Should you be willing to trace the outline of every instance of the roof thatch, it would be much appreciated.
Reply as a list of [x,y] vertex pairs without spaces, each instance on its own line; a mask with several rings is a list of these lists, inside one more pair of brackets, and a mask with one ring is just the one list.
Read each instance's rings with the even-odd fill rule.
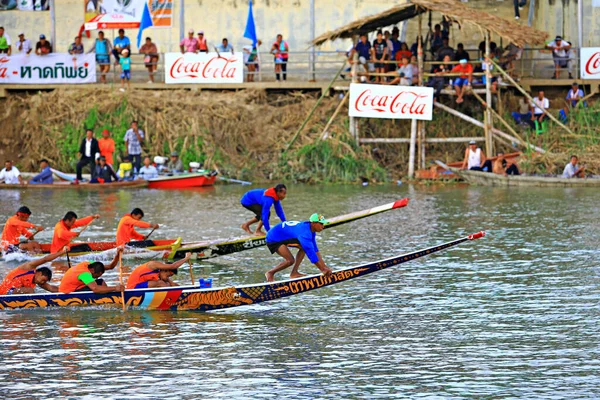
[[378,14],[359,19],[333,31],[325,33],[316,38],[311,44],[318,46],[329,40],[334,40],[340,38],[350,38],[354,35],[372,32],[380,28],[392,25],[414,17],[423,12],[430,11],[441,13],[446,17],[461,24],[470,24],[480,28],[484,33],[486,29],[519,46],[527,44],[542,44],[549,34],[524,25],[519,24],[513,21],[504,19],[479,10],[473,9],[455,0],[409,0],[408,3],[398,5]]

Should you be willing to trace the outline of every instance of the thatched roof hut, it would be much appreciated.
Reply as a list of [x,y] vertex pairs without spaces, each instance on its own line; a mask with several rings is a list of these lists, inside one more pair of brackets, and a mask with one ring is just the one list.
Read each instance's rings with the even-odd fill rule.
[[519,46],[541,44],[546,40],[548,34],[530,27],[486,13],[482,11],[473,9],[456,0],[409,0],[408,3],[398,5],[378,14],[359,19],[335,30],[322,34],[313,41],[313,45],[320,45],[327,41],[342,38],[351,38],[355,35],[372,32],[380,28],[392,25],[411,18],[428,11],[437,12],[460,24],[468,24],[478,27],[483,33],[487,30]]

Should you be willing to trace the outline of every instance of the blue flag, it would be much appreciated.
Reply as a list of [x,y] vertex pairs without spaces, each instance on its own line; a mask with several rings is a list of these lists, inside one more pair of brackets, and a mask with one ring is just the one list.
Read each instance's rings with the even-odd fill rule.
[[252,0],[250,0],[249,4],[249,8],[246,26],[245,31],[243,37],[247,38],[251,40],[254,48],[256,46],[258,41],[256,32],[256,28],[254,19],[253,14],[253,5]]
[[144,8],[141,19],[140,24],[137,40],[137,46],[139,50],[141,44],[142,38],[142,36],[144,29],[149,28],[153,26],[153,21],[148,7],[148,3],[146,1]]

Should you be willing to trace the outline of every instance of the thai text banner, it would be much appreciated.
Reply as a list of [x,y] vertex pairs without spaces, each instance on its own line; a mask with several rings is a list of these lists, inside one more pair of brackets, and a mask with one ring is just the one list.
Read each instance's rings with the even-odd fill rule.
[[165,83],[170,84],[185,84],[196,83],[200,84],[211,83],[242,83],[244,78],[243,61],[243,53],[239,52],[233,53],[187,53],[183,54],[179,53],[165,53]]
[[42,56],[28,55],[0,56],[0,84],[83,84],[96,82],[96,63],[94,54],[76,55],[54,53]]
[[135,20],[140,21],[143,13],[145,3],[148,3],[149,9],[153,22],[153,28],[168,27],[172,27],[173,18],[173,0],[84,0],[85,14],[85,22],[89,22],[92,18],[102,14],[112,14],[114,13],[128,15],[134,18]]
[[433,98],[434,88],[413,86],[395,86],[364,84],[354,83],[350,85],[349,112],[349,116],[355,117],[397,119],[409,119],[432,120]]

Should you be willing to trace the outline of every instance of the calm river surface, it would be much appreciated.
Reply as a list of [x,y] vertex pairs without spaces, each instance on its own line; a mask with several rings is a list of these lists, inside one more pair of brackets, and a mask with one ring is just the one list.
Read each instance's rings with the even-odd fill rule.
[[[598,191],[593,189],[508,189],[458,186],[435,187],[403,186],[290,186],[284,205],[288,219],[305,219],[314,211],[333,216],[384,204],[406,196],[411,198],[410,206],[323,232],[318,241],[326,262],[334,268],[354,265],[441,243],[485,229],[489,236],[367,277],[274,302],[213,313],[119,311],[93,309],[0,312],[0,398],[273,398],[305,399],[374,398],[592,398],[600,396],[599,223]],[[34,213],[30,221],[50,228],[70,209],[82,216],[98,212],[103,218],[83,235],[93,240],[113,238],[119,216],[138,206],[144,209],[148,221],[161,224],[153,238],[183,237],[188,240],[237,236],[248,212],[239,206],[239,199],[247,187],[221,185],[213,189],[190,191],[125,191],[103,194],[61,191],[1,191],[0,216],[3,221],[21,205],[28,205]],[[215,286],[263,282],[265,271],[279,261],[264,248],[196,264],[195,275],[212,276]],[[0,277],[19,264],[0,261]],[[37,236],[45,242],[52,238],[50,229]],[[113,270],[105,276],[109,282],[118,280]],[[177,278],[187,283],[187,271],[182,271]],[[305,261],[303,272],[316,271]]]

